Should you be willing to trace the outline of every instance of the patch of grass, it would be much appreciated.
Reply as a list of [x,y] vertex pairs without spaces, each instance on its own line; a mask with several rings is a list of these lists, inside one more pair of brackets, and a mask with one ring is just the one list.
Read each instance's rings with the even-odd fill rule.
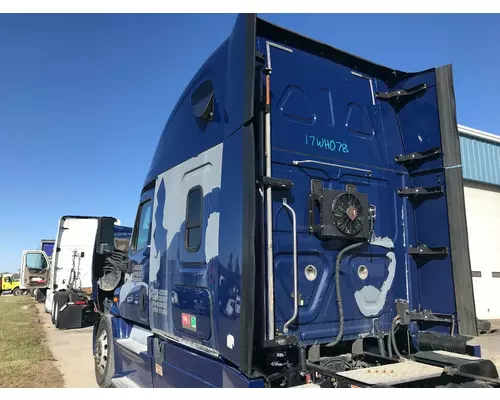
[[54,359],[45,341],[45,334],[39,318],[37,309],[32,298],[28,296],[0,296],[0,388],[55,388],[63,386],[63,379],[61,374],[54,364]]

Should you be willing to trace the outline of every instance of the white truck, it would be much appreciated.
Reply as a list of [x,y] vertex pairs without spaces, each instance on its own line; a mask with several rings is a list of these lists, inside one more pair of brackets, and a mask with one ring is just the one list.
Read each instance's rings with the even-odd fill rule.
[[79,328],[93,323],[99,311],[99,298],[93,298],[93,287],[98,284],[98,280],[103,276],[107,259],[118,253],[126,252],[132,228],[120,226],[119,220],[113,217],[77,216],[63,216],[59,221],[52,259],[51,261],[43,250],[31,250],[23,252],[21,275],[22,284],[30,289],[47,285],[45,304],[45,311],[51,314],[52,323],[58,328],[63,329]]

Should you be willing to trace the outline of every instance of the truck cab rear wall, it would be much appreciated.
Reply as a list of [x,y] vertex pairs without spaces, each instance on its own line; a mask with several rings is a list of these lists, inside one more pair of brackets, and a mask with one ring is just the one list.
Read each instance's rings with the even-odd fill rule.
[[[197,351],[228,360],[248,377],[265,361],[259,356],[280,341],[329,346],[364,338],[378,339],[383,350],[385,336],[395,330],[396,301],[417,312],[424,308],[440,314],[447,324],[442,331],[461,333],[475,332],[474,310],[456,299],[471,298],[473,289],[464,275],[469,264],[460,247],[467,248],[466,236],[456,231],[463,218],[463,196],[459,193],[461,174],[457,156],[454,101],[450,67],[408,74],[382,67],[262,21],[251,14],[238,17],[232,34],[201,67],[180,98],[164,128],[144,182],[129,251],[129,267],[123,283],[116,289],[113,312],[117,322],[131,328],[120,339],[124,347],[138,349],[142,355],[154,341],[176,341]],[[163,374],[161,345],[147,355],[158,359],[158,373],[151,378],[146,370],[137,370],[129,379],[145,380],[145,385],[170,385],[172,377]],[[411,320],[411,332],[439,329]],[[124,365],[134,361],[132,356],[116,350]]]

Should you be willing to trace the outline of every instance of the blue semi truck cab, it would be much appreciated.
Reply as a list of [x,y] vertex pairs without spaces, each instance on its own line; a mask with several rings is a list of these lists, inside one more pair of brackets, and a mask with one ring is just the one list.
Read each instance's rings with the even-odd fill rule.
[[229,38],[206,60],[178,100],[160,138],[140,194],[135,222],[127,256],[108,266],[93,288],[111,303],[94,327],[93,344],[96,381],[102,387],[294,387],[306,385],[325,387],[391,386],[396,387],[499,386],[498,373],[492,361],[481,359],[480,348],[470,343],[477,331],[468,248],[452,71],[451,65],[410,73],[384,67],[282,28],[251,15],[239,15]]

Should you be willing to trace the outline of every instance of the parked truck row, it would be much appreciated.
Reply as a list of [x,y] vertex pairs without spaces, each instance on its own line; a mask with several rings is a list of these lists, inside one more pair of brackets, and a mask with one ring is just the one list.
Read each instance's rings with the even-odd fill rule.
[[51,320],[56,328],[65,329],[78,328],[92,325],[103,308],[101,302],[105,299],[94,298],[93,294],[98,295],[97,291],[93,291],[93,280],[113,258],[126,253],[132,228],[119,225],[119,220],[111,217],[75,216],[63,216],[59,222],[55,241],[42,241],[39,250],[24,251],[22,258],[21,281],[25,288],[33,289],[36,300],[44,302],[45,311],[51,314]]
[[60,221],[50,273],[43,272],[49,263],[42,251],[25,252],[23,283],[42,277],[48,282],[45,306],[57,327],[73,327],[83,319],[84,309],[94,309],[93,351],[96,380],[101,387],[380,387],[499,387],[500,381],[493,362],[481,358],[481,349],[470,341],[477,331],[468,248],[452,71],[450,66],[409,73],[386,68],[272,24],[252,15],[239,15],[232,33],[199,69],[173,109],[160,138],[141,191],[129,243],[116,244],[117,226],[113,218],[65,217]]

